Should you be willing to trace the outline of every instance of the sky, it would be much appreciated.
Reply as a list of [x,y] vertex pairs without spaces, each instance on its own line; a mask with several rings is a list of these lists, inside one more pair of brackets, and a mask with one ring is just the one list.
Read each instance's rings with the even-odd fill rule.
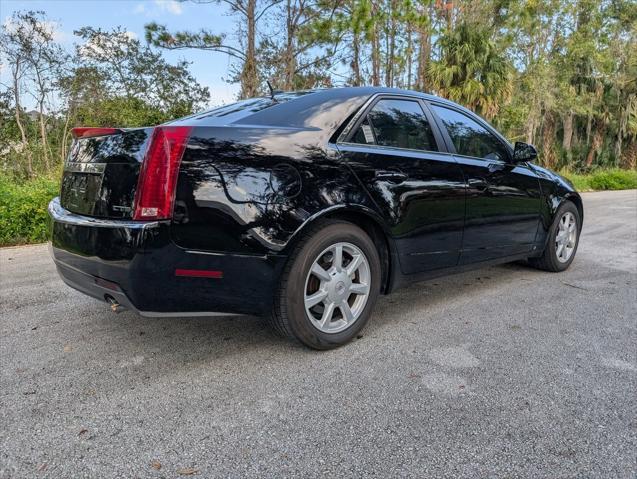
[[[119,26],[133,33],[143,41],[145,24],[153,21],[167,26],[170,31],[208,29],[215,33],[230,33],[228,38],[232,44],[235,18],[231,16],[226,8],[215,3],[207,4],[198,4],[191,2],[178,2],[174,0],[0,0],[0,20],[3,25],[14,12],[20,10],[44,11],[49,20],[54,22],[57,39],[69,52],[73,52],[73,44],[81,40],[72,33],[83,26],[107,29]],[[193,50],[173,51],[163,50],[164,57],[171,63],[183,58],[191,63],[190,70],[201,85],[209,86],[211,97],[210,106],[233,102],[236,98],[240,88],[237,84],[230,85],[224,81],[228,74],[231,61],[227,55],[220,53]]]

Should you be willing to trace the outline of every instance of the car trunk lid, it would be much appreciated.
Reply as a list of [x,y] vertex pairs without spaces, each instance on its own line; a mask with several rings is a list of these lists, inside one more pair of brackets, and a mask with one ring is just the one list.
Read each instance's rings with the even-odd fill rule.
[[161,126],[152,128],[119,129],[115,128],[73,128],[73,142],[64,168],[61,191],[61,204],[65,209],[78,214],[103,218],[149,220],[171,218],[175,185],[180,161],[190,133],[190,127],[176,127]]

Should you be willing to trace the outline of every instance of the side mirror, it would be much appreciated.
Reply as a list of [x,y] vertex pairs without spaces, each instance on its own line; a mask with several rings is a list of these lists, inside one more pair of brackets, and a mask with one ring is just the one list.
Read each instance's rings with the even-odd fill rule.
[[537,150],[533,145],[521,142],[516,142],[514,147],[513,160],[514,163],[518,163],[532,161],[537,158]]

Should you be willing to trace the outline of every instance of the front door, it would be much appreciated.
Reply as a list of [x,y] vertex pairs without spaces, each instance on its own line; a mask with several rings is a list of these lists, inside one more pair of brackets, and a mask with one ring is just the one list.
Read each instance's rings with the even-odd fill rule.
[[433,119],[423,108],[422,104],[416,97],[379,97],[359,122],[348,139],[337,146],[349,165],[367,190],[390,229],[398,251],[401,269],[405,275],[457,265],[461,246],[465,204],[463,174],[453,155],[439,151],[439,144],[444,144],[436,126],[432,127]]
[[437,104],[431,104],[432,109],[439,119],[447,140],[451,142],[456,152],[456,158],[462,169],[467,186],[465,226],[460,264],[467,264],[531,252],[534,245],[540,218],[540,185],[536,174],[525,164],[513,164],[510,160],[511,153],[508,146],[478,118],[474,118],[458,110]]

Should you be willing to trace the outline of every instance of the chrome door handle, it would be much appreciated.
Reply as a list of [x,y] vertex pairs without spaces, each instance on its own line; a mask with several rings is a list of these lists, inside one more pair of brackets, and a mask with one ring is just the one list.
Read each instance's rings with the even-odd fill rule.
[[488,163],[488,170],[490,173],[494,173],[494,172],[503,170],[505,168],[505,164],[501,163],[497,163],[493,162],[495,163]]
[[387,181],[393,183],[400,183],[405,181],[408,177],[406,174],[399,171],[385,170],[379,170],[381,171],[376,171],[375,176],[375,180]]

